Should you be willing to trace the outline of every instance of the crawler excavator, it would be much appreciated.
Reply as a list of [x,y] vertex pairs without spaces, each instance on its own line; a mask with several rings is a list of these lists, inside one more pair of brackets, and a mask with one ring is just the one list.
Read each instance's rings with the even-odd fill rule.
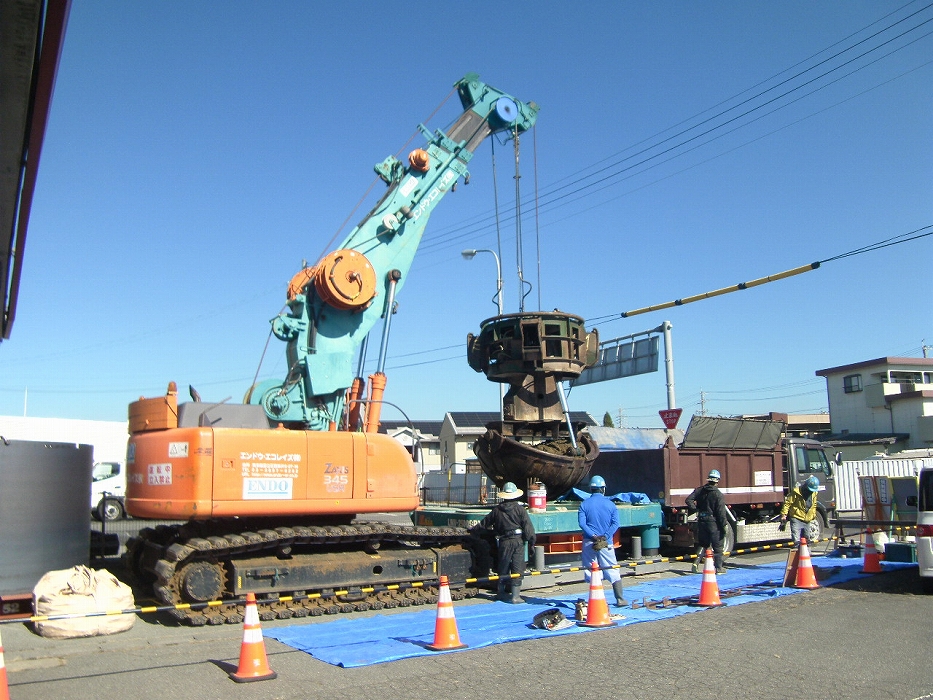
[[[469,175],[467,167],[481,141],[498,132],[514,138],[534,125],[539,107],[496,90],[471,73],[455,84],[464,111],[447,132],[419,127],[428,143],[412,151],[405,162],[391,155],[374,168],[388,188],[381,199],[337,248],[295,275],[288,286],[286,310],[272,320],[272,333],[286,344],[287,376],[254,385],[241,405],[199,401],[181,402],[173,382],[164,396],[140,399],[129,406],[127,512],[135,518],[183,522],[144,529],[127,546],[132,571],[152,583],[156,597],[184,621],[196,625],[242,621],[242,609],[234,601],[252,591],[260,601],[262,617],[287,617],[433,602],[440,573],[458,582],[490,570],[483,541],[456,527],[397,527],[380,523],[360,523],[359,514],[414,511],[419,505],[416,472],[410,455],[400,443],[377,430],[385,378],[383,371],[390,317],[431,213],[447,193]],[[364,382],[361,375],[368,337],[380,318],[384,323],[377,372]],[[454,596],[468,595],[472,589],[460,588]]]

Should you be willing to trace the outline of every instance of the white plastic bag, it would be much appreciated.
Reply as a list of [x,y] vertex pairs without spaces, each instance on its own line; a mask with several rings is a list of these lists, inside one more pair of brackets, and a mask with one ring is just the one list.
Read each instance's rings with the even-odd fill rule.
[[[136,608],[131,588],[106,571],[95,570],[85,566],[76,566],[71,569],[48,572],[42,577],[33,590],[33,607],[36,616],[50,616],[113,612]],[[130,629],[135,621],[137,615],[133,614],[101,615],[35,622],[36,631],[43,637],[62,639],[112,634]]]

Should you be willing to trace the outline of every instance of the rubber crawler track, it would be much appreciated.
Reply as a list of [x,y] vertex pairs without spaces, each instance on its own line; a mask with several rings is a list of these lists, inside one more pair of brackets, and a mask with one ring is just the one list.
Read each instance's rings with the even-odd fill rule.
[[[199,566],[223,581],[224,595],[231,595],[223,562],[233,558],[268,556],[289,547],[325,546],[375,550],[384,544],[395,543],[425,547],[463,546],[473,552],[474,563],[488,566],[481,542],[464,529],[452,527],[409,527],[380,523],[323,526],[299,525],[239,530],[242,521],[194,521],[178,526],[162,525],[141,530],[138,537],[127,542],[128,558],[136,577],[153,581],[154,596],[165,605],[180,606],[170,613],[184,624],[197,625],[242,624],[245,606],[234,603],[196,610],[185,608],[186,604],[196,603],[183,595],[183,575],[186,567]],[[437,603],[437,580],[419,580],[406,585],[388,586],[381,584],[350,591],[274,591],[268,600],[258,599],[260,619],[265,620],[324,615]],[[478,590],[475,586],[450,590],[453,599],[475,596]]]

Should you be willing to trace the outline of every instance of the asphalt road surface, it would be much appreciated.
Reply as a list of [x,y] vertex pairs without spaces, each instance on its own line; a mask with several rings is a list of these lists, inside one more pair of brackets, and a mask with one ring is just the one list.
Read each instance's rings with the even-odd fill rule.
[[[0,625],[11,700],[47,700],[51,698],[216,699],[369,699],[378,697],[435,700],[454,698],[501,700],[524,697],[722,700],[726,698],[860,700],[933,698],[933,595],[926,594],[913,567],[837,586],[750,604],[705,610],[692,615],[581,634],[523,641],[349,669],[332,666],[267,637],[264,642],[270,666],[278,675],[278,679],[242,684],[233,683],[227,673],[236,669],[243,635],[241,625],[196,628],[180,627],[155,616],[140,617],[131,630],[112,636],[53,641],[38,636],[22,623]],[[586,593],[585,585],[572,583],[554,594]],[[760,559],[783,559],[784,553],[771,553]],[[289,622],[262,622],[264,629]],[[486,603],[474,600],[456,605]],[[676,571],[651,576],[677,575]]]

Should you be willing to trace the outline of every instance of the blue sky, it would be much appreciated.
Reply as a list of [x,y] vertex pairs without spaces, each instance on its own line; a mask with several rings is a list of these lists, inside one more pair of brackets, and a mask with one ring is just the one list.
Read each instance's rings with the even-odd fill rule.
[[[73,3],[32,212],[17,315],[11,338],[0,345],[0,414],[123,421],[130,400],[163,392],[168,381],[195,385],[205,400],[240,400],[255,378],[284,377],[284,345],[273,338],[263,356],[271,318],[283,308],[285,285],[304,260],[316,261],[373,180],[372,166],[399,150],[467,72],[541,108],[536,129],[521,140],[523,275],[534,284],[524,310],[559,308],[591,320],[712,290],[814,262],[931,226],[933,9],[928,2],[493,3],[127,2],[99,0]],[[933,338],[929,266],[933,236],[829,262],[805,275],[695,304],[597,324],[604,341],[672,322],[677,403],[688,416],[704,407],[711,414],[827,411],[824,381],[814,371],[882,356],[920,357]],[[471,162],[472,180],[438,205],[399,300],[388,353],[386,398],[414,419],[441,419],[450,410],[497,410],[498,388],[465,364],[465,337],[495,312],[495,266],[491,255],[462,260],[463,248],[496,248],[501,237],[506,312],[519,310],[511,144],[497,143],[495,179],[489,140]],[[629,426],[658,427],[668,398],[663,373],[574,388],[570,407]],[[427,125],[442,129],[461,112],[455,95]],[[493,227],[494,181],[498,182],[501,229]]]

